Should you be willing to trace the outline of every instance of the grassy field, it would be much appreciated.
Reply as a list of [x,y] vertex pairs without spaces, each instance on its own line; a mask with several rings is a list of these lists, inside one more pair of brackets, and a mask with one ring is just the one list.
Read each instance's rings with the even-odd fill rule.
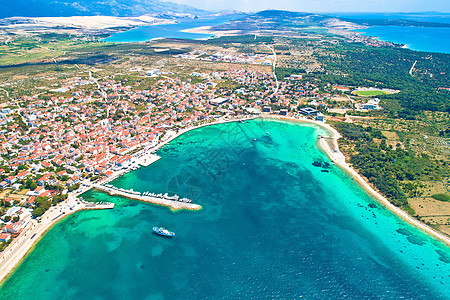
[[422,160],[424,172],[421,177],[414,180],[410,180],[406,179],[398,181],[403,190],[407,192],[408,202],[415,212],[414,216],[433,227],[445,233],[450,235],[450,207],[449,202],[445,202],[449,199],[450,181],[450,173],[449,162],[450,154],[449,139],[442,136],[442,132],[450,126],[450,119],[448,113],[433,112],[423,112],[417,119],[413,120],[378,118],[352,118],[353,123],[379,130],[386,139],[386,144],[391,146],[395,149],[398,145],[410,152],[415,153],[415,159],[419,159],[430,156],[431,160]]
[[90,43],[72,39],[65,37],[60,37],[44,40],[38,37],[21,37],[10,42],[0,45],[0,66],[13,65],[17,64],[47,60],[51,61],[65,54],[69,51],[71,51],[89,46],[93,47],[103,44],[101,43]]
[[371,96],[375,96],[388,94],[390,93],[380,90],[365,90],[361,91],[353,91],[352,94],[355,94],[359,96],[364,96],[366,97]]

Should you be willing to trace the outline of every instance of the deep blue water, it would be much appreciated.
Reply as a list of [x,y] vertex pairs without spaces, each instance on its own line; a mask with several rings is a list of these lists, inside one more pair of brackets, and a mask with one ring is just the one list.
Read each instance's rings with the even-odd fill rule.
[[209,34],[202,34],[183,32],[181,30],[189,29],[204,26],[211,26],[225,23],[230,20],[241,17],[243,15],[231,15],[206,19],[202,18],[191,20],[187,20],[174,24],[161,25],[147,26],[143,26],[127,31],[114,34],[110,37],[104,39],[104,41],[111,42],[143,42],[158,38],[171,38],[194,39],[199,39],[211,37]]
[[[415,27],[393,26],[375,26],[359,31],[364,32],[364,35],[376,37],[383,41],[387,41],[406,45],[407,48],[414,50],[431,52],[450,53],[450,28],[446,27]],[[353,19],[398,19],[420,21],[425,22],[450,23],[450,13],[426,12],[421,13],[341,13],[329,14],[334,16]]]
[[450,53],[450,28],[440,27],[415,27],[393,26],[374,26],[363,30],[357,30],[364,32],[364,35],[376,37],[384,41],[388,41],[401,44],[405,44],[407,48],[414,50],[432,52]]
[[[244,124],[232,123],[211,126],[192,131],[171,142],[158,153],[162,158],[151,166],[129,173],[113,182],[115,186],[144,191],[176,193],[190,198],[204,207],[201,211],[172,212],[166,208],[115,197],[92,191],[84,195],[87,199],[113,201],[117,204],[114,210],[78,212],[53,227],[0,290],[1,299],[255,299],[269,298],[294,299],[304,298],[335,299],[447,299],[450,282],[450,249],[402,221],[369,197],[348,177],[335,166],[314,167],[311,163],[329,161],[315,146],[317,136],[327,133],[315,126],[263,120],[255,120]],[[152,234],[152,226],[164,226],[177,233],[173,240]]]
[[[414,50],[434,52],[450,53],[450,28],[432,27],[434,28],[414,27],[388,26],[374,26],[362,31],[365,35],[377,37],[381,40],[404,44],[410,49]],[[212,35],[182,32],[182,30],[204,26],[211,26],[225,23],[230,20],[242,17],[242,15],[232,15],[222,17],[203,19],[188,20],[175,24],[148,26],[139,27],[128,31],[117,33],[103,40],[110,42],[144,42],[156,38],[168,38],[199,39],[211,37]],[[330,15],[358,19],[404,19],[445,23],[450,23],[450,14],[438,13],[410,13],[406,14],[394,13],[341,13]]]
[[334,13],[328,14],[333,16],[346,18],[357,19],[394,19],[409,20],[427,22],[450,23],[450,13],[430,12],[418,12],[414,13]]

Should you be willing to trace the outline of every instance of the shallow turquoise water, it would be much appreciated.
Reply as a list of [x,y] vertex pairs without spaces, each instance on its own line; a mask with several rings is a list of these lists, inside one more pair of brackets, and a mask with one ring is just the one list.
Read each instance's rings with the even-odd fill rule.
[[[281,297],[285,298],[393,298],[446,299],[450,283],[450,249],[433,240],[400,220],[371,199],[335,166],[326,169],[312,166],[313,161],[328,161],[315,145],[317,135],[324,134],[324,130],[312,126],[265,120],[257,120],[246,123],[231,123],[211,126],[192,131],[173,141],[158,153],[163,157],[151,166],[129,173],[111,184],[140,191],[169,192],[192,198],[203,206],[203,210],[195,212],[172,212],[166,208],[110,196],[95,191],[85,194],[86,198],[117,202],[115,210],[78,212],[59,223],[38,243],[35,249],[0,290],[2,299],[200,299]],[[177,234],[173,240],[152,234],[152,226],[165,226]]]
[[158,38],[169,38],[192,39],[199,39],[211,37],[211,34],[203,34],[184,32],[182,30],[190,29],[203,26],[209,26],[218,25],[227,22],[227,21],[241,17],[242,15],[239,14],[235,15],[231,15],[207,19],[203,18],[191,20],[187,20],[174,24],[169,24],[145,26],[141,26],[134,29],[114,34],[103,40],[109,42],[143,42]]

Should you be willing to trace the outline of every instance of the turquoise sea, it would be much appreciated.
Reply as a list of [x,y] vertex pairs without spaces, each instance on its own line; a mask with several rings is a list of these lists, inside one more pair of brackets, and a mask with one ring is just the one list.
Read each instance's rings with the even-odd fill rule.
[[431,52],[450,53],[450,27],[415,27],[393,26],[374,26],[361,30],[357,30],[364,33],[363,35],[375,37],[383,41],[387,41],[402,44],[404,44],[408,49],[422,51]]
[[[450,28],[446,27],[416,27],[394,26],[373,26],[363,30],[356,30],[362,32],[367,36],[376,37],[383,41],[387,41],[406,45],[407,48],[413,50],[431,52],[450,53]],[[364,19],[368,20],[377,19],[406,20],[440,23],[446,24],[450,23],[450,13],[428,12],[418,12],[414,13],[342,13],[330,14],[334,16],[351,19]]]
[[211,26],[225,23],[230,20],[242,17],[241,13],[240,14],[232,15],[210,18],[203,18],[190,20],[186,20],[173,24],[145,26],[138,27],[134,29],[114,34],[103,40],[107,42],[145,42],[157,38],[169,38],[192,39],[203,39],[213,36],[209,34],[203,34],[191,33],[180,31],[203,26]]
[[[42,239],[0,290],[0,299],[257,299],[268,298],[297,299],[301,298],[336,299],[448,299],[450,282],[450,249],[402,221],[373,200],[336,166],[326,164],[330,162],[316,147],[317,136],[327,132],[313,125],[258,119],[250,122],[221,124],[201,128],[182,135],[157,153],[163,158],[148,167],[129,173],[113,182],[114,186],[144,191],[176,193],[202,205],[203,210],[174,212],[166,208],[115,197],[91,190],[83,196],[92,200],[114,201],[117,205],[113,210],[77,212],[54,226]],[[177,234],[173,239],[152,234],[152,226],[164,226]]]
[[[440,27],[413,27],[391,26],[374,26],[360,31],[365,35],[376,37],[384,41],[388,41],[396,43],[405,44],[409,49],[422,51],[450,53],[450,28]],[[109,42],[145,42],[157,38],[201,39],[211,37],[209,34],[202,34],[183,32],[181,30],[189,29],[204,26],[210,26],[222,24],[228,21],[242,17],[240,14],[226,16],[185,20],[175,24],[148,26],[143,26],[127,31],[114,34],[103,40]],[[355,19],[404,19],[444,23],[450,23],[450,14],[436,13],[387,14],[380,13],[343,13],[334,15],[339,17]]]
[[391,20],[409,20],[425,22],[446,23],[450,23],[450,13],[440,12],[420,12],[398,13],[391,13],[387,12],[383,13],[379,12],[371,13],[368,12],[364,13],[353,12],[347,13],[342,12],[340,13],[332,13],[328,15],[332,16],[351,19],[358,19],[375,20],[373,19],[384,20],[388,19]]

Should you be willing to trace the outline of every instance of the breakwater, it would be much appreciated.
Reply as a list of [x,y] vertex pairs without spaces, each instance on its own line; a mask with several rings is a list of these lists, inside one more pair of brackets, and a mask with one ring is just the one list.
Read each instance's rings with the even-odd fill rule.
[[141,201],[155,204],[169,207],[174,210],[186,209],[187,210],[199,210],[202,208],[201,205],[195,204],[188,202],[178,201],[177,202],[178,198],[172,196],[172,197],[165,198],[164,195],[159,196],[147,195],[143,195],[140,193],[135,191],[116,188],[110,185],[106,186],[98,185],[94,185],[93,187],[98,190],[106,192],[112,195],[118,195],[129,199]]

